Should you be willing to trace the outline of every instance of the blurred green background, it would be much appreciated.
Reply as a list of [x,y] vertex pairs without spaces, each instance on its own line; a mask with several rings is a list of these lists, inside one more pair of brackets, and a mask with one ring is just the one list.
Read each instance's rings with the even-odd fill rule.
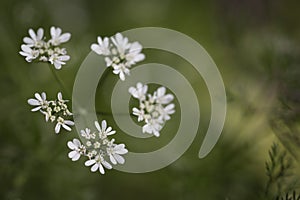
[[[299,122],[300,102],[300,24],[299,1],[222,0],[202,1],[188,0],[184,1],[172,0],[81,1],[77,0],[60,1],[56,0],[1,0],[0,5],[0,88],[1,92],[0,105],[0,199],[10,200],[59,199],[179,199],[238,200],[275,199],[276,195],[280,195],[293,191],[299,192],[297,181],[290,186],[290,179],[297,180],[300,169],[298,162],[300,158],[300,126]],[[179,31],[195,39],[207,50],[216,63],[223,77],[227,93],[228,109],[225,127],[221,137],[214,149],[205,159],[198,160],[198,151],[210,118],[210,103],[206,87],[201,78],[193,75],[192,68],[186,62],[169,53],[146,50],[147,61],[164,62],[177,69],[188,77],[193,87],[202,91],[198,96],[201,109],[201,119],[199,133],[192,145],[182,157],[171,165],[158,171],[144,174],[129,174],[113,170],[109,171],[103,176],[98,173],[93,173],[83,165],[84,160],[74,163],[67,157],[68,149],[65,142],[77,136],[76,131],[54,135],[53,124],[46,124],[40,114],[30,112],[30,107],[26,101],[36,92],[46,91],[49,97],[53,97],[60,90],[47,65],[42,63],[26,63],[23,57],[18,54],[22,40],[29,28],[43,27],[47,36],[52,25],[60,27],[66,32],[72,33],[71,41],[66,44],[71,60],[58,74],[64,81],[71,92],[78,67],[90,50],[90,44],[96,41],[97,35],[108,36],[128,29],[147,26],[165,27]],[[271,188],[267,195],[265,191],[269,180],[264,165],[270,160],[268,152],[273,142],[279,143],[281,151],[286,151],[292,165],[291,170],[281,179],[272,179],[273,184],[282,186]],[[133,140],[125,136],[116,137],[117,141],[126,142],[128,148],[137,151],[144,151],[161,147],[171,139],[180,113],[176,113],[174,122],[167,125],[162,133],[166,135],[160,139],[152,138],[148,140]],[[107,91],[111,91],[116,80],[115,76],[109,75],[98,90],[96,101],[98,110],[109,111]],[[113,117],[105,116],[110,123],[114,125]]]

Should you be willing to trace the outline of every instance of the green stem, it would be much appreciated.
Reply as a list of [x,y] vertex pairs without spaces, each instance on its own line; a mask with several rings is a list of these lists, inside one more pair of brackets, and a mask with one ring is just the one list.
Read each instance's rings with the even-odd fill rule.
[[[68,99],[71,99],[71,95],[70,94],[66,88],[64,83],[59,77],[56,72],[56,71],[52,65],[48,64],[49,67],[55,79],[66,95]],[[110,71],[110,69],[106,69],[103,74],[99,82],[99,85],[101,85],[105,80]],[[112,115],[112,113],[106,112],[104,112],[96,111],[97,116],[98,115],[102,115],[106,116],[108,115]],[[119,113],[121,114],[116,114],[119,115],[127,115],[127,113]],[[134,115],[130,113],[131,116],[135,116]]]
[[48,64],[49,67],[55,79],[60,86],[67,97],[69,99],[71,99],[71,95],[70,94],[66,88],[64,83],[59,77],[56,72],[56,71],[52,65]]

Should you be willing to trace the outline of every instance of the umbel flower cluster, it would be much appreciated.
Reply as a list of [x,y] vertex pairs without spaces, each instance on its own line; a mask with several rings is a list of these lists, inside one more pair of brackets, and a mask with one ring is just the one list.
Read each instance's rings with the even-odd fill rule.
[[68,131],[72,131],[71,130],[70,126],[74,126],[74,122],[69,119],[72,115],[72,114],[69,110],[67,104],[68,100],[63,100],[61,92],[60,91],[57,95],[57,99],[55,100],[47,100],[46,98],[46,94],[47,93],[43,92],[41,94],[37,93],[35,93],[35,98],[28,99],[28,104],[29,104],[33,106],[36,106],[30,110],[34,112],[39,111],[45,116],[46,123],[47,122],[55,122],[56,124],[55,128],[55,132],[57,135],[60,131],[61,127]]
[[132,110],[134,115],[138,117],[138,122],[144,121],[145,125],[143,126],[142,131],[144,133],[152,134],[157,137],[160,137],[160,132],[164,125],[166,121],[171,119],[170,115],[175,113],[175,105],[171,102],[175,97],[171,94],[166,94],[166,87],[160,87],[152,94],[147,94],[148,86],[143,84],[139,82],[135,87],[130,87],[129,92],[133,97],[139,100],[139,108],[134,107]]
[[[106,121],[102,120],[101,125],[96,121],[94,122],[95,126],[94,131],[88,128],[80,131],[81,139],[75,138],[71,141],[67,141],[67,146],[72,150],[68,153],[68,157],[73,161],[79,160],[81,156],[86,157],[85,166],[90,167],[92,172],[98,171],[103,175],[106,169],[112,169],[114,165],[125,163],[124,155],[129,153],[124,144],[116,144],[114,138],[108,137],[116,133],[112,127],[108,126]],[[147,94],[148,86],[138,82],[136,87],[131,87],[129,91],[135,99],[139,99],[139,108],[133,108],[133,114],[137,116],[139,121],[145,121],[141,132],[155,135],[158,137],[165,123],[175,111],[175,105],[171,102],[174,98],[172,94],[166,94],[166,87],[159,87],[153,94]],[[51,27],[50,32],[51,38],[47,41],[44,35],[44,28],[39,28],[36,32],[32,29],[28,29],[29,37],[23,38],[20,54],[25,57],[26,62],[50,62],[56,69],[60,69],[70,58],[65,48],[59,46],[68,41],[71,37],[71,33],[62,33],[61,28]],[[142,45],[137,42],[129,42],[128,38],[119,33],[111,37],[97,38],[97,44],[91,44],[92,51],[104,57],[106,66],[112,68],[112,72],[117,75],[123,82],[126,75],[130,75],[130,68],[137,63],[145,59],[145,55],[141,53],[142,49]],[[64,100],[61,92],[58,92],[56,100],[48,100],[45,92],[40,93],[35,93],[33,98],[27,100],[28,104],[34,107],[30,111],[41,113],[44,117],[46,122],[56,123],[54,130],[57,135],[63,129],[70,132],[75,124],[73,120],[73,114],[69,109],[67,104],[68,100]],[[63,83],[55,73],[55,70],[51,70],[61,87],[64,88]]]
[[62,35],[62,30],[59,28],[51,27],[50,30],[51,38],[47,42],[44,36],[44,28],[39,28],[36,33],[32,28],[28,32],[30,37],[24,37],[23,40],[24,44],[21,45],[21,50],[23,50],[18,53],[25,57],[26,62],[31,62],[35,60],[42,62],[50,62],[57,69],[61,69],[62,65],[66,64],[65,61],[69,61],[70,57],[67,53],[66,49],[60,47],[61,44],[66,42],[70,40],[71,34],[69,33],[63,33]]
[[[81,130],[81,135],[84,139],[83,144],[76,138],[66,144],[71,150],[67,156],[73,161],[77,161],[82,155],[89,159],[85,162],[85,166],[91,167],[91,171],[94,172],[98,171],[102,174],[106,173],[105,172],[104,168],[108,169],[112,169],[112,165],[120,164],[124,164],[125,160],[122,155],[126,154],[129,151],[126,149],[124,144],[115,144],[115,139],[110,139],[107,137],[116,133],[112,128],[107,126],[107,123],[104,119],[101,124],[101,127],[97,120],[95,122],[96,132],[92,132],[89,128],[84,129],[86,130]],[[110,159],[110,162],[106,160]]]
[[113,67],[113,73],[119,75],[120,79],[124,81],[125,79],[125,75],[130,75],[130,68],[135,64],[145,59],[145,54],[141,53],[142,49],[142,45],[137,42],[130,43],[127,37],[124,37],[122,34],[118,33],[116,35],[109,38],[107,36],[102,39],[99,35],[96,43],[91,45],[91,50],[100,55],[102,55],[105,57],[106,67]]

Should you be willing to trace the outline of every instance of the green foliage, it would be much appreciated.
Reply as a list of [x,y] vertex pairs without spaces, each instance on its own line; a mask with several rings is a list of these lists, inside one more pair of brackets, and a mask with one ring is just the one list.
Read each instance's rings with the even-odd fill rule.
[[269,161],[266,162],[266,174],[268,178],[268,179],[265,191],[265,196],[270,199],[274,199],[274,198],[278,199],[282,195],[286,194],[286,197],[289,197],[288,193],[292,191],[293,191],[293,193],[294,197],[296,191],[294,191],[297,187],[298,179],[293,173],[293,161],[286,151],[281,149],[278,144],[274,143],[269,151]]
[[290,196],[289,193],[285,193],[287,194],[283,196],[280,196],[276,197],[276,200],[300,200],[300,194],[296,194],[296,191],[293,191],[293,192]]

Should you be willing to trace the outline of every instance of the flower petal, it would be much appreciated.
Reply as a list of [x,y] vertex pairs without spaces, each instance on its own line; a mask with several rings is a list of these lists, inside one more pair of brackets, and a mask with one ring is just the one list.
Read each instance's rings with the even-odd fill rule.
[[102,120],[101,124],[102,128],[103,133],[106,129],[107,127],[107,125],[106,120]]
[[74,145],[76,145],[76,147],[80,147],[81,146],[81,142],[76,138],[74,138],[73,141]]
[[96,163],[96,161],[94,160],[88,160],[85,162],[85,166],[90,166]]
[[70,127],[63,123],[62,126],[65,130],[70,131],[72,130]]
[[100,133],[101,131],[101,129],[98,121],[94,121],[96,122],[94,123],[96,128]]
[[35,106],[41,105],[40,104],[40,102],[38,100],[34,99],[28,99],[27,103],[28,101],[28,104]]
[[[72,150],[76,149],[77,147],[72,141],[68,141],[67,146]],[[73,141],[74,141],[74,140],[73,139]]]
[[80,157],[81,156],[80,153],[76,152],[77,153],[73,156],[72,161],[77,161]]
[[55,127],[55,133],[58,134],[60,132],[61,124],[59,123],[57,123]]
[[100,163],[99,166],[99,170],[101,174],[105,174],[105,171],[102,165]]
[[117,154],[114,154],[114,156],[118,163],[123,164],[125,163],[125,159],[121,156]]
[[110,157],[110,161],[115,165],[117,164],[117,162],[113,155],[108,156]]
[[68,153],[68,157],[72,159],[78,152],[76,151],[72,151]]
[[97,171],[97,169],[101,166],[102,167],[101,163],[99,167],[98,163],[95,163],[91,168],[92,173],[93,172]]

